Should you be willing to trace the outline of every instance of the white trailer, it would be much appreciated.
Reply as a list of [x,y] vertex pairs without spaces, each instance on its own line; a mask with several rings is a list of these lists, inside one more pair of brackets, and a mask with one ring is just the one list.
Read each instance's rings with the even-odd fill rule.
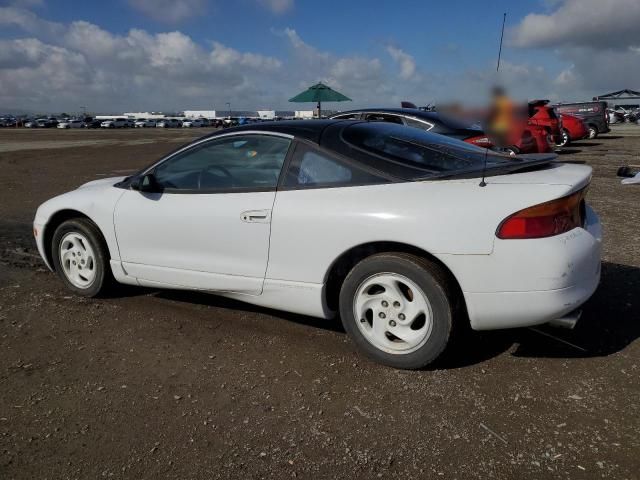
[[217,118],[215,110],[207,111],[197,111],[185,110],[184,113],[184,117],[187,118],[202,118],[213,119]]
[[257,111],[258,117],[259,119],[264,120],[274,120],[275,118],[275,110],[264,110],[260,111]]

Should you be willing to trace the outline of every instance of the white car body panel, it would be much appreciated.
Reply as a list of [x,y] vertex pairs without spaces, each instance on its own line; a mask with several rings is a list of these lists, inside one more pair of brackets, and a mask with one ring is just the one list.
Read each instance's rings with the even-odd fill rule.
[[79,212],[88,217],[99,227],[105,238],[112,260],[119,260],[118,250],[113,223],[113,212],[115,204],[125,190],[114,188],[113,185],[125,177],[116,177],[97,180],[85,184],[73,191],[55,197],[42,204],[38,209],[34,221],[34,227],[39,233],[36,239],[39,252],[50,269],[52,266],[45,256],[45,250],[43,242],[43,234],[47,224],[53,215],[64,210],[73,210]]
[[[144,194],[130,189],[121,196],[114,212],[114,219],[121,259],[126,272],[140,279],[180,286],[190,286],[200,289],[257,294],[261,292],[268,259],[270,227],[269,218],[276,192],[229,193],[221,194]],[[247,211],[261,210],[266,218],[249,218]]]
[[[537,171],[487,178],[487,187],[480,187],[478,179],[466,179],[397,183],[379,185],[244,193],[192,194],[149,194],[113,187],[119,179],[102,179],[45,202],[38,210],[34,224],[39,233],[36,239],[41,256],[47,260],[43,241],[49,219],[59,210],[74,209],[91,218],[104,234],[110,252],[112,269],[117,281],[148,286],[205,290],[259,305],[325,318],[335,314],[326,306],[325,285],[332,264],[347,250],[370,242],[395,242],[418,248],[437,258],[453,273],[463,293],[472,327],[479,330],[524,326],[548,322],[573,310],[591,296],[599,281],[602,231],[596,214],[588,208],[586,226],[553,237],[527,240],[499,240],[494,233],[502,220],[520,209],[570,194],[589,184],[591,168],[583,165],[557,164]],[[261,212],[254,222],[243,218],[249,211]]]

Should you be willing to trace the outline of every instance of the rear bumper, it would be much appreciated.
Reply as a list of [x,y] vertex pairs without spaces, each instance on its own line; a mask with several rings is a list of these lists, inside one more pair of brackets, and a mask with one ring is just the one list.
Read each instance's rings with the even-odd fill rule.
[[465,293],[472,328],[476,330],[485,330],[524,327],[546,323],[559,318],[577,309],[592,296],[598,285],[600,277],[600,269],[584,281],[570,287],[555,290],[520,292]]
[[543,239],[521,240],[496,240],[494,250],[490,255],[442,260],[451,265],[454,274],[461,284],[472,328],[476,330],[486,330],[521,327],[542,324],[564,316],[576,309],[590,298],[598,286],[600,278],[602,231],[598,216],[587,206],[587,219],[584,228],[577,228],[565,234]]

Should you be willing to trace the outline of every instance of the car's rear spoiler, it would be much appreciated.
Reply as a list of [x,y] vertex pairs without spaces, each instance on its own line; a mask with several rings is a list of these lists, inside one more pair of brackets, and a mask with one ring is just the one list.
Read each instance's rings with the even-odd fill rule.
[[418,108],[414,103],[406,101],[402,101],[401,104],[401,108],[405,108],[418,109]]

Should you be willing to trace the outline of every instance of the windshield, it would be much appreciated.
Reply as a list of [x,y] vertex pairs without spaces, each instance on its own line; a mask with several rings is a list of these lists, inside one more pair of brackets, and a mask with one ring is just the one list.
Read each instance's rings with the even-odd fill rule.
[[344,140],[356,147],[385,158],[389,162],[395,163],[415,171],[413,178],[442,175],[457,172],[481,170],[485,164],[485,158],[487,168],[504,165],[516,161],[512,157],[483,149],[452,138],[420,130],[387,123],[359,123],[346,128],[343,134]]

